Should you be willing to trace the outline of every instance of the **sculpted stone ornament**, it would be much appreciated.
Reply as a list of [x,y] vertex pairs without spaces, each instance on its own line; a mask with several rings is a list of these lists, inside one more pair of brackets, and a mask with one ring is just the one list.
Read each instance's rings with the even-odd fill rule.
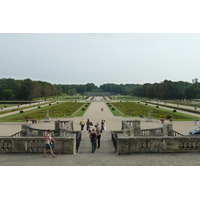
[[146,120],[146,122],[153,122],[153,120],[151,116],[151,111],[149,109],[148,114],[148,116]]
[[46,117],[44,118],[44,122],[50,122],[51,120],[51,118],[49,116],[49,112],[50,111],[46,110]]

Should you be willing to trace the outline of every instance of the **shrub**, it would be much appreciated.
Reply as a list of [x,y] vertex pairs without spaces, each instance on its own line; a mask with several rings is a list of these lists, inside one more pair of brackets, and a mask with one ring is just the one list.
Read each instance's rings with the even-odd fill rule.
[[115,108],[112,108],[112,110],[115,110]]
[[38,108],[41,108],[39,105]]
[[156,108],[159,108],[159,106],[156,106]]
[[22,110],[20,110],[20,113],[24,113],[24,111]]
[[85,109],[86,108],[82,108],[83,112]]
[[51,103],[48,105],[51,106]]
[[110,107],[111,107],[110,103],[109,106]]
[[168,114],[167,119],[173,118],[169,115]]
[[174,109],[173,112],[177,112],[178,111]]

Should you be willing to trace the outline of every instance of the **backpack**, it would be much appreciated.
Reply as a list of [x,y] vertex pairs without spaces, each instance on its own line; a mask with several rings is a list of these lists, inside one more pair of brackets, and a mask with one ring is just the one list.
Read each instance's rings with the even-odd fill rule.
[[92,141],[95,141],[97,138],[95,133],[93,131],[91,134],[91,137],[90,137]]

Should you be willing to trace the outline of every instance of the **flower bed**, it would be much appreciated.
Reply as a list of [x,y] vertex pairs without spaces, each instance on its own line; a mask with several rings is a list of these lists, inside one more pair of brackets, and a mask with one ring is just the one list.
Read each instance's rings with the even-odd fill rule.
[[179,113],[175,113],[171,111],[165,110],[167,111],[162,110],[164,109],[154,108],[150,106],[137,103],[131,102],[121,102],[119,103],[112,103],[115,107],[119,109],[124,115],[128,115],[136,117],[143,116],[148,116],[148,112],[150,111],[151,113],[151,117],[158,119],[165,118],[166,120],[169,115],[172,116],[170,117],[176,120],[191,120],[191,118],[186,116]]
[[42,119],[46,116],[46,112],[48,109],[49,113],[49,117],[59,117],[70,116],[77,110],[82,106],[84,105],[84,103],[68,102],[64,102],[66,103],[61,103],[49,106],[44,109],[41,108],[36,111],[34,111],[28,114],[26,112],[21,115],[10,119],[10,120],[17,121],[23,120],[27,117],[33,119]]

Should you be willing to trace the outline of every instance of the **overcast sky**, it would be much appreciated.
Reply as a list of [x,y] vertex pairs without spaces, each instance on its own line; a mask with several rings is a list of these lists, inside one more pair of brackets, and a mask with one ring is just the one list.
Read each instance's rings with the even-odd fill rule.
[[109,34],[92,34],[78,33],[74,34],[68,33],[60,34],[56,33],[52,34],[48,33],[35,34],[37,33],[17,34],[12,33],[8,34],[1,33],[0,36],[0,65],[1,71],[0,78],[6,78],[23,79],[28,78],[35,80],[47,81],[53,84],[80,84],[93,83],[99,85],[106,83],[126,84],[127,83],[140,83],[138,84],[160,82],[166,79],[174,81],[186,81],[190,82],[195,78],[199,78],[198,72],[200,65],[200,34],[162,34],[164,33],[157,34],[149,33],[139,34],[135,33]]
[[196,1],[191,0],[190,3],[175,0],[162,4],[161,1],[153,0],[152,2],[145,0],[139,2],[124,0],[123,4],[118,1],[104,1],[100,4],[96,4],[92,1],[68,3],[59,0],[56,4],[52,1],[38,1],[34,4],[28,5],[27,1],[20,0],[19,2],[12,1],[12,10],[9,2],[0,8],[0,16],[3,20],[0,29],[0,78],[5,78],[41,80],[54,84],[80,84],[93,83],[98,86],[106,83],[125,84],[130,83],[139,84],[161,82],[165,80],[192,82],[194,78],[200,78],[198,73],[200,64],[200,36],[198,26],[198,7],[193,3]]

